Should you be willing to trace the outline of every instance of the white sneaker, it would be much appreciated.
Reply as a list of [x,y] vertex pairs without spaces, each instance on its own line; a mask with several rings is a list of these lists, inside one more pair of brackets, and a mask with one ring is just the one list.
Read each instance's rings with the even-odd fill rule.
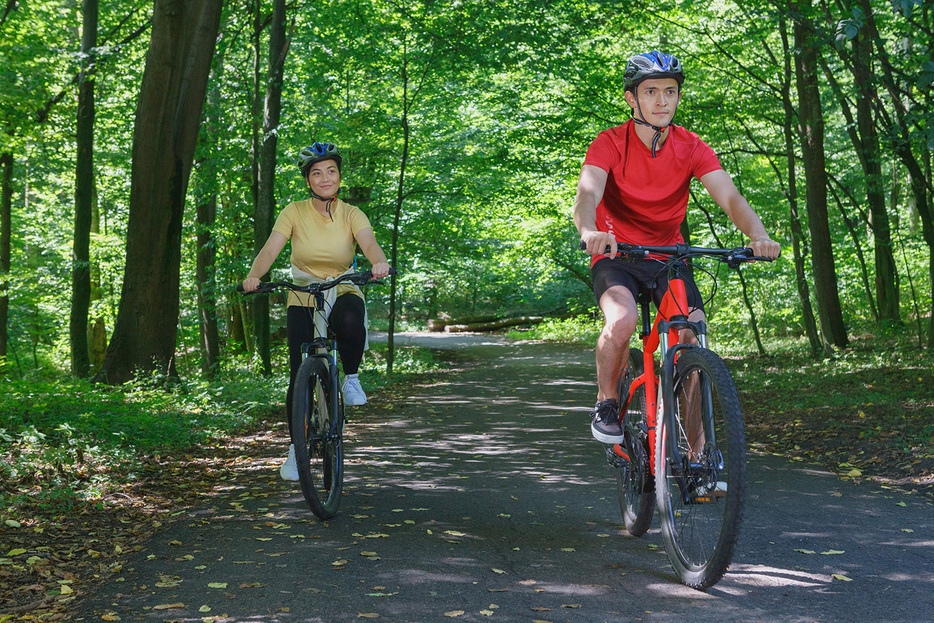
[[342,388],[342,392],[345,405],[358,406],[367,404],[367,398],[358,379],[358,374],[346,375]]
[[290,448],[287,460],[285,462],[280,468],[280,476],[283,480],[290,481],[298,481],[299,479],[296,462],[294,445],[290,444]]

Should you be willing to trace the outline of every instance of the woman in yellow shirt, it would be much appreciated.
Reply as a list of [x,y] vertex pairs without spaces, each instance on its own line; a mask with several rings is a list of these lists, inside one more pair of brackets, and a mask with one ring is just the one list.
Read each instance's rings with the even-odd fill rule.
[[[310,199],[291,203],[279,214],[270,236],[254,261],[242,285],[245,292],[255,291],[260,282],[259,276],[267,273],[287,242],[291,242],[291,270],[294,283],[307,283],[332,279],[352,269],[356,246],[360,247],[371,264],[373,277],[377,279],[388,276],[390,267],[366,215],[355,206],[345,203],[336,197],[340,189],[342,156],[334,144],[317,142],[300,151],[298,165],[309,189]],[[365,304],[361,291],[355,285],[341,284],[337,287],[337,297],[330,311],[327,323],[337,336],[338,349],[345,377],[342,391],[346,405],[363,405],[367,400],[357,375],[366,343]],[[290,361],[290,382],[287,397],[288,421],[291,427],[291,403],[295,374],[302,358],[301,346],[313,338],[313,316],[307,308],[314,305],[313,300],[303,300],[300,294],[290,293],[287,317],[287,327]],[[299,480],[292,446],[288,458],[279,471],[284,480]]]

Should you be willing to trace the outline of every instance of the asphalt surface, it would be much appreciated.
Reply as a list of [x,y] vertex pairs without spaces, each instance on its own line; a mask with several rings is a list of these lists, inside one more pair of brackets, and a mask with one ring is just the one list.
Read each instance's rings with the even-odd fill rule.
[[588,414],[594,395],[593,350],[546,344],[507,344],[493,339],[461,337],[441,344],[456,367],[412,388],[407,400],[391,403],[372,395],[370,404],[350,411],[344,496],[339,517],[322,524],[307,509],[297,485],[277,480],[281,456],[244,457],[237,478],[217,485],[215,499],[181,514],[95,595],[83,601],[73,620],[321,622],[372,620],[397,622],[454,621],[528,622],[679,621],[925,621],[934,618],[934,517],[930,500],[865,483],[860,484],[787,457],[750,454],[749,493],[741,537],[729,573],[713,588],[703,593],[681,586],[668,563],[655,519],[649,534],[635,539],[623,531],[613,476],[600,446],[590,438]]

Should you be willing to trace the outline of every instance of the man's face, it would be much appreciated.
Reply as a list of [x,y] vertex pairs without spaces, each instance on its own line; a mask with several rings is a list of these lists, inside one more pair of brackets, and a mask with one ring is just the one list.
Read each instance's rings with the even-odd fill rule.
[[680,102],[681,94],[678,82],[673,78],[661,78],[659,79],[647,79],[637,85],[636,90],[638,97],[638,106],[632,92],[628,90],[625,94],[627,102],[634,110],[637,116],[641,110],[643,120],[657,127],[664,127],[670,124]]

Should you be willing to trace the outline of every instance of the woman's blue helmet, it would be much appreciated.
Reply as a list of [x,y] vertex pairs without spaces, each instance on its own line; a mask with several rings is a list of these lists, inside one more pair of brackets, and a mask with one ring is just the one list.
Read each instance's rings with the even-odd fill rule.
[[298,159],[298,166],[302,173],[303,177],[307,177],[308,171],[313,164],[325,160],[332,160],[336,163],[339,173],[341,169],[342,159],[341,153],[335,144],[325,142],[317,142],[301,149]]

